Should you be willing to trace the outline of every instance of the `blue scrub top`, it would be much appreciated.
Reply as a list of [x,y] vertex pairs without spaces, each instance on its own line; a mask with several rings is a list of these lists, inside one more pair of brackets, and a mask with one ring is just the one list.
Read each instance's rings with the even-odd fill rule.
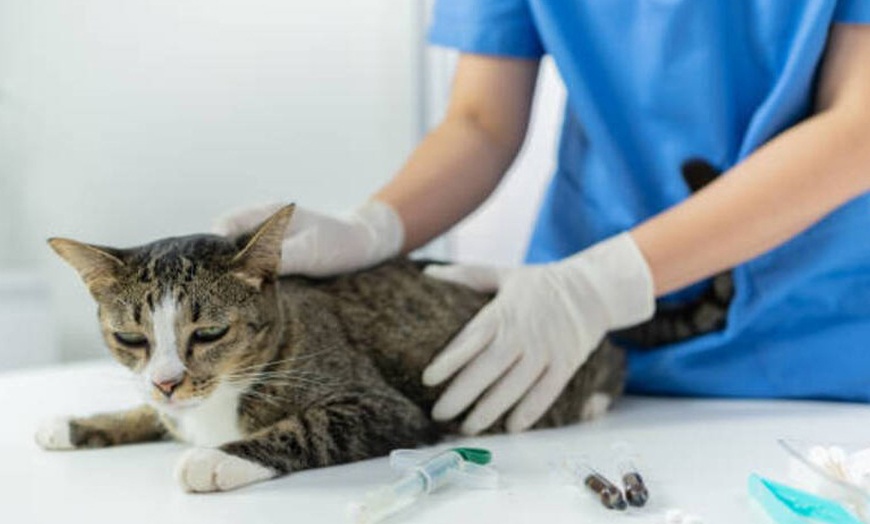
[[[810,115],[815,77],[832,23],[870,23],[870,0],[440,0],[435,6],[430,41],[465,52],[535,59],[550,54],[564,79],[568,92],[557,169],[544,200],[527,256],[529,263],[555,261],[626,229],[687,198],[689,192],[678,171],[685,159],[702,157],[724,171],[739,162],[772,137]],[[870,194],[847,204],[804,233],[775,250],[734,269],[736,291],[725,330],[651,352],[629,351],[629,390],[642,393],[724,396],[823,398],[869,401],[870,395]]]

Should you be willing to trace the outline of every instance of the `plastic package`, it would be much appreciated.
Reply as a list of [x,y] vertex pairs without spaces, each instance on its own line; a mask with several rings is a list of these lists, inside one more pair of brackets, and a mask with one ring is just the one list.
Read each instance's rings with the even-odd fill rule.
[[777,442],[789,454],[789,475],[791,482],[797,487],[822,497],[837,501],[865,522],[870,523],[870,447],[866,444],[829,443],[821,444],[794,439],[781,439]]
[[748,489],[751,497],[758,502],[772,520],[778,524],[805,524],[811,522],[830,524],[864,524],[838,502],[767,479],[754,474],[749,476]]
[[476,448],[454,448],[434,455],[414,450],[394,450],[390,456],[390,464],[393,469],[402,472],[402,476],[392,484],[385,486],[366,495],[362,502],[351,507],[351,518],[355,524],[373,524],[408,507],[421,497],[447,484],[451,483],[470,488],[494,489],[498,484],[498,473],[492,468],[487,466],[491,457],[489,451]]

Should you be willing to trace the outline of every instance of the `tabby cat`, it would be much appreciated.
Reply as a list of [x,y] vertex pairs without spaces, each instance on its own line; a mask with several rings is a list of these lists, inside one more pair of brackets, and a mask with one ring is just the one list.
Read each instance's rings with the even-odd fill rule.
[[[92,448],[173,438],[196,445],[179,459],[176,475],[183,489],[193,492],[229,490],[287,473],[385,455],[391,450],[433,442],[458,428],[455,423],[436,423],[427,416],[443,388],[425,388],[420,380],[424,367],[492,296],[423,275],[423,264],[400,257],[368,270],[327,279],[277,276],[281,241],[294,209],[288,205],[251,233],[234,240],[208,234],[171,238],[130,249],[105,248],[57,238],[49,240],[51,247],[77,270],[97,303],[103,338],[114,357],[137,375],[146,403],[129,411],[49,421],[38,430],[36,440],[46,449]],[[625,380],[624,351],[605,339],[580,369],[551,408],[533,427],[551,427],[588,419],[603,413],[621,392]],[[503,431],[502,420],[491,431]]]

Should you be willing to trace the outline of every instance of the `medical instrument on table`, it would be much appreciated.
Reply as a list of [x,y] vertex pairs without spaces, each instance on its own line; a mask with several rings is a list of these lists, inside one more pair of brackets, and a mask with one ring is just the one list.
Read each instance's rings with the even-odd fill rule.
[[407,507],[423,496],[449,483],[455,483],[466,487],[490,489],[497,487],[498,481],[498,474],[491,466],[487,466],[491,459],[491,454],[488,450],[477,448],[453,448],[432,456],[428,453],[414,450],[394,450],[390,455],[390,464],[393,469],[403,472],[402,477],[395,482],[366,495],[361,503],[352,507],[352,519],[355,524],[372,524],[398,512]]
[[845,509],[837,502],[782,484],[777,483],[752,473],[749,478],[748,487],[750,496],[759,502],[770,518],[778,524],[806,524],[813,521],[831,524],[865,524]]
[[616,463],[617,469],[620,473],[624,488],[625,498],[628,504],[635,507],[641,507],[645,505],[649,498],[649,492],[637,467],[637,455],[628,444],[620,442],[614,445],[613,449],[616,454]]
[[583,485],[597,495],[604,506],[609,509],[620,510],[625,510],[628,505],[620,489],[590,465],[586,460],[569,458],[565,460],[564,466],[567,468],[575,480]]

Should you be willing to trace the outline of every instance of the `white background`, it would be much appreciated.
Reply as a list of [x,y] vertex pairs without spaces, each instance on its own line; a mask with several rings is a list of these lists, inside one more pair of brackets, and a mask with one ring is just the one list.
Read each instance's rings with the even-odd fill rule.
[[[246,203],[285,199],[333,213],[355,206],[393,174],[417,140],[420,128],[420,4],[393,0],[342,1],[331,0],[1,0],[0,5],[0,332],[7,363],[14,352],[41,363],[37,354],[55,353],[65,360],[101,354],[94,307],[79,279],[43,243],[48,236],[67,236],[90,242],[128,247],[161,237],[205,231],[215,216]],[[52,300],[29,306],[18,300],[23,284],[40,293],[50,290]],[[44,340],[58,341],[47,350]]]
[[[205,231],[215,217],[240,205],[285,199],[327,212],[340,212],[358,204],[393,174],[425,131],[439,120],[449,94],[455,53],[425,47],[425,3],[372,0],[365,2],[252,0],[3,0],[0,4],[0,341],[0,369],[103,355],[92,301],[76,275],[49,250],[44,239],[57,235],[105,245],[132,246],[161,237]],[[545,183],[551,173],[565,91],[550,61],[543,62],[529,138],[517,162],[491,200],[430,250],[429,255],[476,263],[520,264]]]

